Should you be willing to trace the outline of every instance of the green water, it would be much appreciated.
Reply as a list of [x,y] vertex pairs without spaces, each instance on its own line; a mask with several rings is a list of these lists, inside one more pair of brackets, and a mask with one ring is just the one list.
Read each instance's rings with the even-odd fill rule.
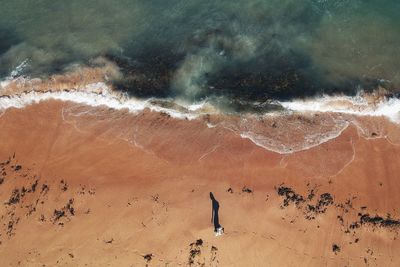
[[167,52],[177,55],[170,84],[180,93],[191,96],[203,90],[209,76],[237,66],[252,72],[282,71],[287,67],[298,68],[306,80],[315,79],[323,85],[338,86],[349,80],[380,80],[394,88],[399,88],[400,81],[400,0],[241,0],[198,1],[190,0],[181,1],[131,0],[63,0],[0,0],[0,75],[5,76],[23,60],[28,59],[29,67],[25,70],[27,74],[40,75],[62,70],[72,64],[79,63],[84,64],[99,56],[110,55],[145,61],[146,54],[153,56],[158,50],[160,54]]

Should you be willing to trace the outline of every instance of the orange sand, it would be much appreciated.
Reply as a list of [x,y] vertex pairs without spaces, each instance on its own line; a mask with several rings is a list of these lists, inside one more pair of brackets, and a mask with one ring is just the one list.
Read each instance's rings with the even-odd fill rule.
[[[400,266],[398,226],[386,227],[363,224],[351,229],[351,224],[360,220],[358,213],[385,216],[389,213],[394,220],[400,219],[399,203],[400,137],[399,127],[382,118],[359,118],[357,127],[353,123],[338,137],[311,149],[284,155],[268,151],[224,127],[207,128],[205,120],[176,120],[166,115],[147,111],[134,115],[125,112],[98,108],[76,107],[70,103],[48,101],[21,109],[9,109],[0,118],[0,161],[6,162],[10,156],[10,163],[1,165],[6,174],[0,174],[4,180],[0,187],[1,240],[0,255],[2,266],[174,266],[200,265],[217,266]],[[214,237],[211,215],[210,190],[220,203],[220,222],[225,228],[225,235]],[[277,188],[283,184],[306,198],[314,188],[315,197],[295,205],[292,201],[283,207],[284,197],[277,194]],[[323,212],[310,214],[307,205],[314,205],[322,193],[329,193],[333,198],[333,204],[328,204]],[[65,112],[72,109],[91,109],[91,115],[83,116]],[[14,189],[18,189],[19,199],[11,199]],[[285,132],[285,127],[277,127],[270,130]],[[333,252],[334,243],[341,249]],[[201,245],[192,244],[199,240],[204,241]],[[37,187],[31,189],[37,179]]]

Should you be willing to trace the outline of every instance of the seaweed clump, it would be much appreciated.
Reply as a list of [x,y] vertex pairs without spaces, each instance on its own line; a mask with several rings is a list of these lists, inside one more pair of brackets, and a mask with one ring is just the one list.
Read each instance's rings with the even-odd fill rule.
[[359,219],[359,224],[363,225],[367,224],[372,225],[377,227],[390,228],[396,228],[400,226],[400,220],[393,219],[389,213],[386,218],[377,215],[373,216],[369,215],[368,213],[364,214],[359,213],[360,221]]
[[283,205],[285,207],[289,206],[290,203],[295,203],[293,204],[298,205],[304,202],[305,202],[304,197],[299,194],[297,194],[294,190],[289,187],[280,186],[279,188],[278,186],[277,192],[279,196],[284,196]]

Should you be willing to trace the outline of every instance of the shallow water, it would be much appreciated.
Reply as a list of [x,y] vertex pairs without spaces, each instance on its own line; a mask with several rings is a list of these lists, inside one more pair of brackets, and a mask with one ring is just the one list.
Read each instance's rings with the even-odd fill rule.
[[400,58],[400,2],[395,0],[308,0],[300,1],[296,0],[196,1],[90,0],[50,1],[0,0],[0,73],[4,78],[23,61],[28,60],[23,74],[37,76],[64,71],[76,63],[87,64],[97,57],[102,56],[114,61],[121,67],[124,78],[116,82],[119,88],[143,97],[156,96],[172,96],[190,99],[199,99],[214,95],[245,99],[286,98],[307,96],[322,93],[343,92],[353,95],[359,88],[372,89],[380,85],[392,90],[399,88],[400,80],[399,66]]

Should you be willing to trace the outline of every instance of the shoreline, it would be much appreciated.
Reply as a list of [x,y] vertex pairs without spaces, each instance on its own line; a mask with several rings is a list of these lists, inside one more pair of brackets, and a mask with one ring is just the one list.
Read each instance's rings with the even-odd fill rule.
[[[351,124],[361,127],[360,131],[364,131],[359,124],[364,120],[386,118],[396,125],[400,125],[400,100],[395,98],[387,98],[382,90],[371,94],[360,94],[354,97],[340,96],[323,96],[318,98],[293,100],[289,102],[276,102],[286,110],[268,112],[255,114],[246,112],[234,114],[225,113],[216,106],[205,101],[190,104],[179,101],[149,98],[143,100],[128,96],[115,90],[107,84],[106,78],[108,74],[117,71],[111,66],[94,68],[84,68],[62,75],[56,75],[48,80],[43,80],[24,78],[15,78],[4,88],[0,97],[0,109],[4,111],[10,108],[22,108],[34,104],[39,104],[44,101],[60,101],[67,102],[73,105],[85,105],[89,108],[107,108],[118,111],[127,111],[134,116],[149,110],[153,112],[165,114],[176,119],[205,121],[209,128],[220,125],[224,128],[231,130],[242,138],[247,139],[262,148],[282,154],[288,154],[312,148],[336,138]],[[283,127],[289,127],[287,131],[291,132],[287,138],[269,132],[276,132],[275,126],[277,122],[282,121]],[[296,144],[288,137],[297,135],[301,137],[293,139],[298,143]],[[292,124],[288,126],[283,124]]]

